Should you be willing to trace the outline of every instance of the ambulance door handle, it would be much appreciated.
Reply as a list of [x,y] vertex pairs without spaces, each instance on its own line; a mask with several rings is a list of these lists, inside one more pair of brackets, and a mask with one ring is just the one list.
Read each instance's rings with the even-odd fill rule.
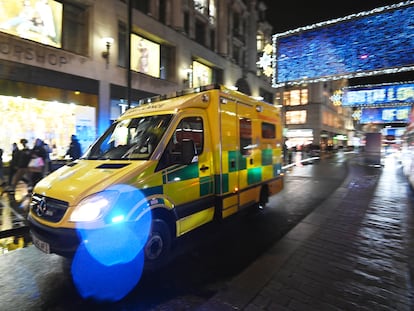
[[203,171],[204,173],[204,171],[209,169],[209,167],[204,165],[204,163],[200,169],[200,171]]
[[231,160],[230,164],[231,168],[235,168],[235,160]]
[[250,165],[253,165],[253,159],[251,157],[250,161]]

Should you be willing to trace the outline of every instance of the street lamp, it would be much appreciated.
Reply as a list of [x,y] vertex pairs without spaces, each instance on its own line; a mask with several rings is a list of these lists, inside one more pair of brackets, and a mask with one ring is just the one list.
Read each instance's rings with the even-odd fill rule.
[[110,48],[114,41],[114,39],[110,37],[104,37],[106,38],[102,38],[102,40],[105,44],[106,50],[102,52],[102,56],[105,60],[106,58],[106,68],[108,68],[110,52]]

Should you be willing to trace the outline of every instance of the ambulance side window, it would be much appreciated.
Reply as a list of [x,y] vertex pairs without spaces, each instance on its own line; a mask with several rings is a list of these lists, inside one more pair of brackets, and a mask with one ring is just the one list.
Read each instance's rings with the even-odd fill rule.
[[252,151],[252,123],[251,119],[247,118],[240,118],[239,122],[240,136],[240,151],[243,156],[247,156],[251,155]]
[[[159,170],[176,164],[189,164],[197,161],[197,156],[203,152],[204,142],[204,134],[203,121],[201,117],[188,117],[181,120],[174,132],[160,160],[158,167]],[[189,146],[193,146],[190,149]]]

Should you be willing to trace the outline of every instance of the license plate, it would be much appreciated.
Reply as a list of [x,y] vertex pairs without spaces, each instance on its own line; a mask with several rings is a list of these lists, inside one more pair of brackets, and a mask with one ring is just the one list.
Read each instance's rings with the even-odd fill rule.
[[48,243],[43,241],[39,239],[33,235],[32,236],[32,240],[34,245],[39,249],[44,252],[48,254],[50,253],[50,247]]

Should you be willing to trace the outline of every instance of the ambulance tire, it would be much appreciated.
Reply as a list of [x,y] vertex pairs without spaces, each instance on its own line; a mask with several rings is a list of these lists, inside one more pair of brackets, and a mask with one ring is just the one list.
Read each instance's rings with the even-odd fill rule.
[[152,221],[151,232],[146,243],[144,248],[145,264],[145,270],[155,270],[160,268],[168,262],[171,249],[171,236],[168,225],[164,220],[160,219],[156,219]]

